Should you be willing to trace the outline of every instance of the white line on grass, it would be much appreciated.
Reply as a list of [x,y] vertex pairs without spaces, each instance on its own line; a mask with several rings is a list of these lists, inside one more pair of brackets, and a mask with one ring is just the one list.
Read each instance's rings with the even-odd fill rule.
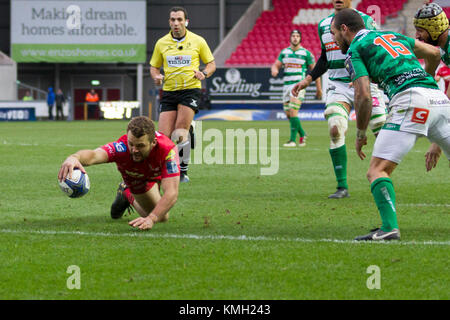
[[184,234],[165,234],[136,232],[132,233],[119,233],[97,232],[50,230],[22,230],[0,229],[0,233],[19,234],[30,234],[53,235],[76,235],[83,236],[106,237],[118,237],[141,238],[185,239],[206,240],[221,240],[244,241],[282,241],[289,242],[312,243],[326,243],[349,244],[373,244],[396,245],[442,245],[446,246],[450,245],[450,241],[394,241],[386,242],[382,241],[376,242],[360,242],[352,240],[326,239],[289,238],[258,236],[249,236],[243,235],[239,236],[221,235],[206,235]]
[[425,203],[419,204],[421,203],[405,203],[403,204],[399,203],[398,206],[402,206],[417,207],[450,207],[450,204],[439,204]]
[[[3,140],[3,145],[28,146],[32,146],[39,147],[44,145],[44,144],[34,143],[28,143],[20,142],[16,143]],[[319,151],[325,151],[328,149],[320,148],[310,148],[290,147],[286,147],[280,146],[280,149],[285,150],[298,150]],[[93,147],[90,145],[82,145],[66,144],[63,146],[68,147]],[[425,154],[426,152],[427,151],[419,150],[412,150],[409,152],[416,153],[421,153]],[[258,150],[258,148],[245,148],[245,150]],[[349,150],[356,153],[356,150],[352,149]],[[228,150],[232,148],[226,148],[225,146],[224,150]],[[235,150],[234,146],[231,150]],[[46,145],[45,146],[49,146],[51,145]]]
[[[53,145],[48,144],[30,143],[23,143],[21,142],[17,143],[9,142],[5,140],[3,140],[3,145],[22,146],[32,146],[36,147],[47,146],[55,146]],[[92,147],[92,145],[81,145],[69,144],[65,144],[62,146],[71,147]]]

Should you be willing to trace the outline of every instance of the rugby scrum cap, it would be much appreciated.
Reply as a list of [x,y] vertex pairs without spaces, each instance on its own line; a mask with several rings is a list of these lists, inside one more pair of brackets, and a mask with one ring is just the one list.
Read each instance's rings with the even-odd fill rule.
[[434,3],[430,3],[425,5],[417,11],[414,17],[414,26],[424,29],[429,33],[433,41],[437,40],[439,36],[449,28],[449,22],[447,16],[443,10],[438,4]]

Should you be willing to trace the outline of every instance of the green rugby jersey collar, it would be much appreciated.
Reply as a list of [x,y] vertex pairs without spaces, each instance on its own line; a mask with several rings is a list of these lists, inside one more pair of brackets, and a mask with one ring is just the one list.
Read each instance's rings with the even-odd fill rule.
[[285,49],[289,49],[294,53],[295,53],[303,49],[305,49],[305,48],[301,46],[296,50],[295,50],[290,46]]
[[354,38],[355,39],[363,36],[370,32],[372,30],[366,29],[362,29],[358,31]]

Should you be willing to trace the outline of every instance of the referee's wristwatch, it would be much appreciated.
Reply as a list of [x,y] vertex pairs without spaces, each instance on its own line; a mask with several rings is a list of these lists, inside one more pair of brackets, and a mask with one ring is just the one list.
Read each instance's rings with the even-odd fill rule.
[[208,71],[207,73],[204,69],[203,71],[200,71],[204,74],[205,78],[207,78],[208,74]]

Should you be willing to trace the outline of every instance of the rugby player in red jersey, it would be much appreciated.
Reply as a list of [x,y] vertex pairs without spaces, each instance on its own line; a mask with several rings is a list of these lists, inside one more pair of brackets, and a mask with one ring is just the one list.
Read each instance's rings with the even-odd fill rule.
[[[156,131],[153,123],[148,117],[135,117],[128,123],[127,133],[114,142],[109,143],[94,150],[81,150],[69,156],[62,164],[57,177],[61,181],[72,174],[74,167],[85,173],[84,166],[106,163],[114,161],[124,180],[119,186],[116,198],[111,207],[111,218],[116,219],[121,217],[130,204],[135,208],[141,217],[130,221],[129,225],[143,230],[152,228],[155,223],[167,221],[169,215],[169,211],[177,201],[180,176],[180,168],[177,148],[170,139]],[[160,186],[163,192],[161,197]]]

